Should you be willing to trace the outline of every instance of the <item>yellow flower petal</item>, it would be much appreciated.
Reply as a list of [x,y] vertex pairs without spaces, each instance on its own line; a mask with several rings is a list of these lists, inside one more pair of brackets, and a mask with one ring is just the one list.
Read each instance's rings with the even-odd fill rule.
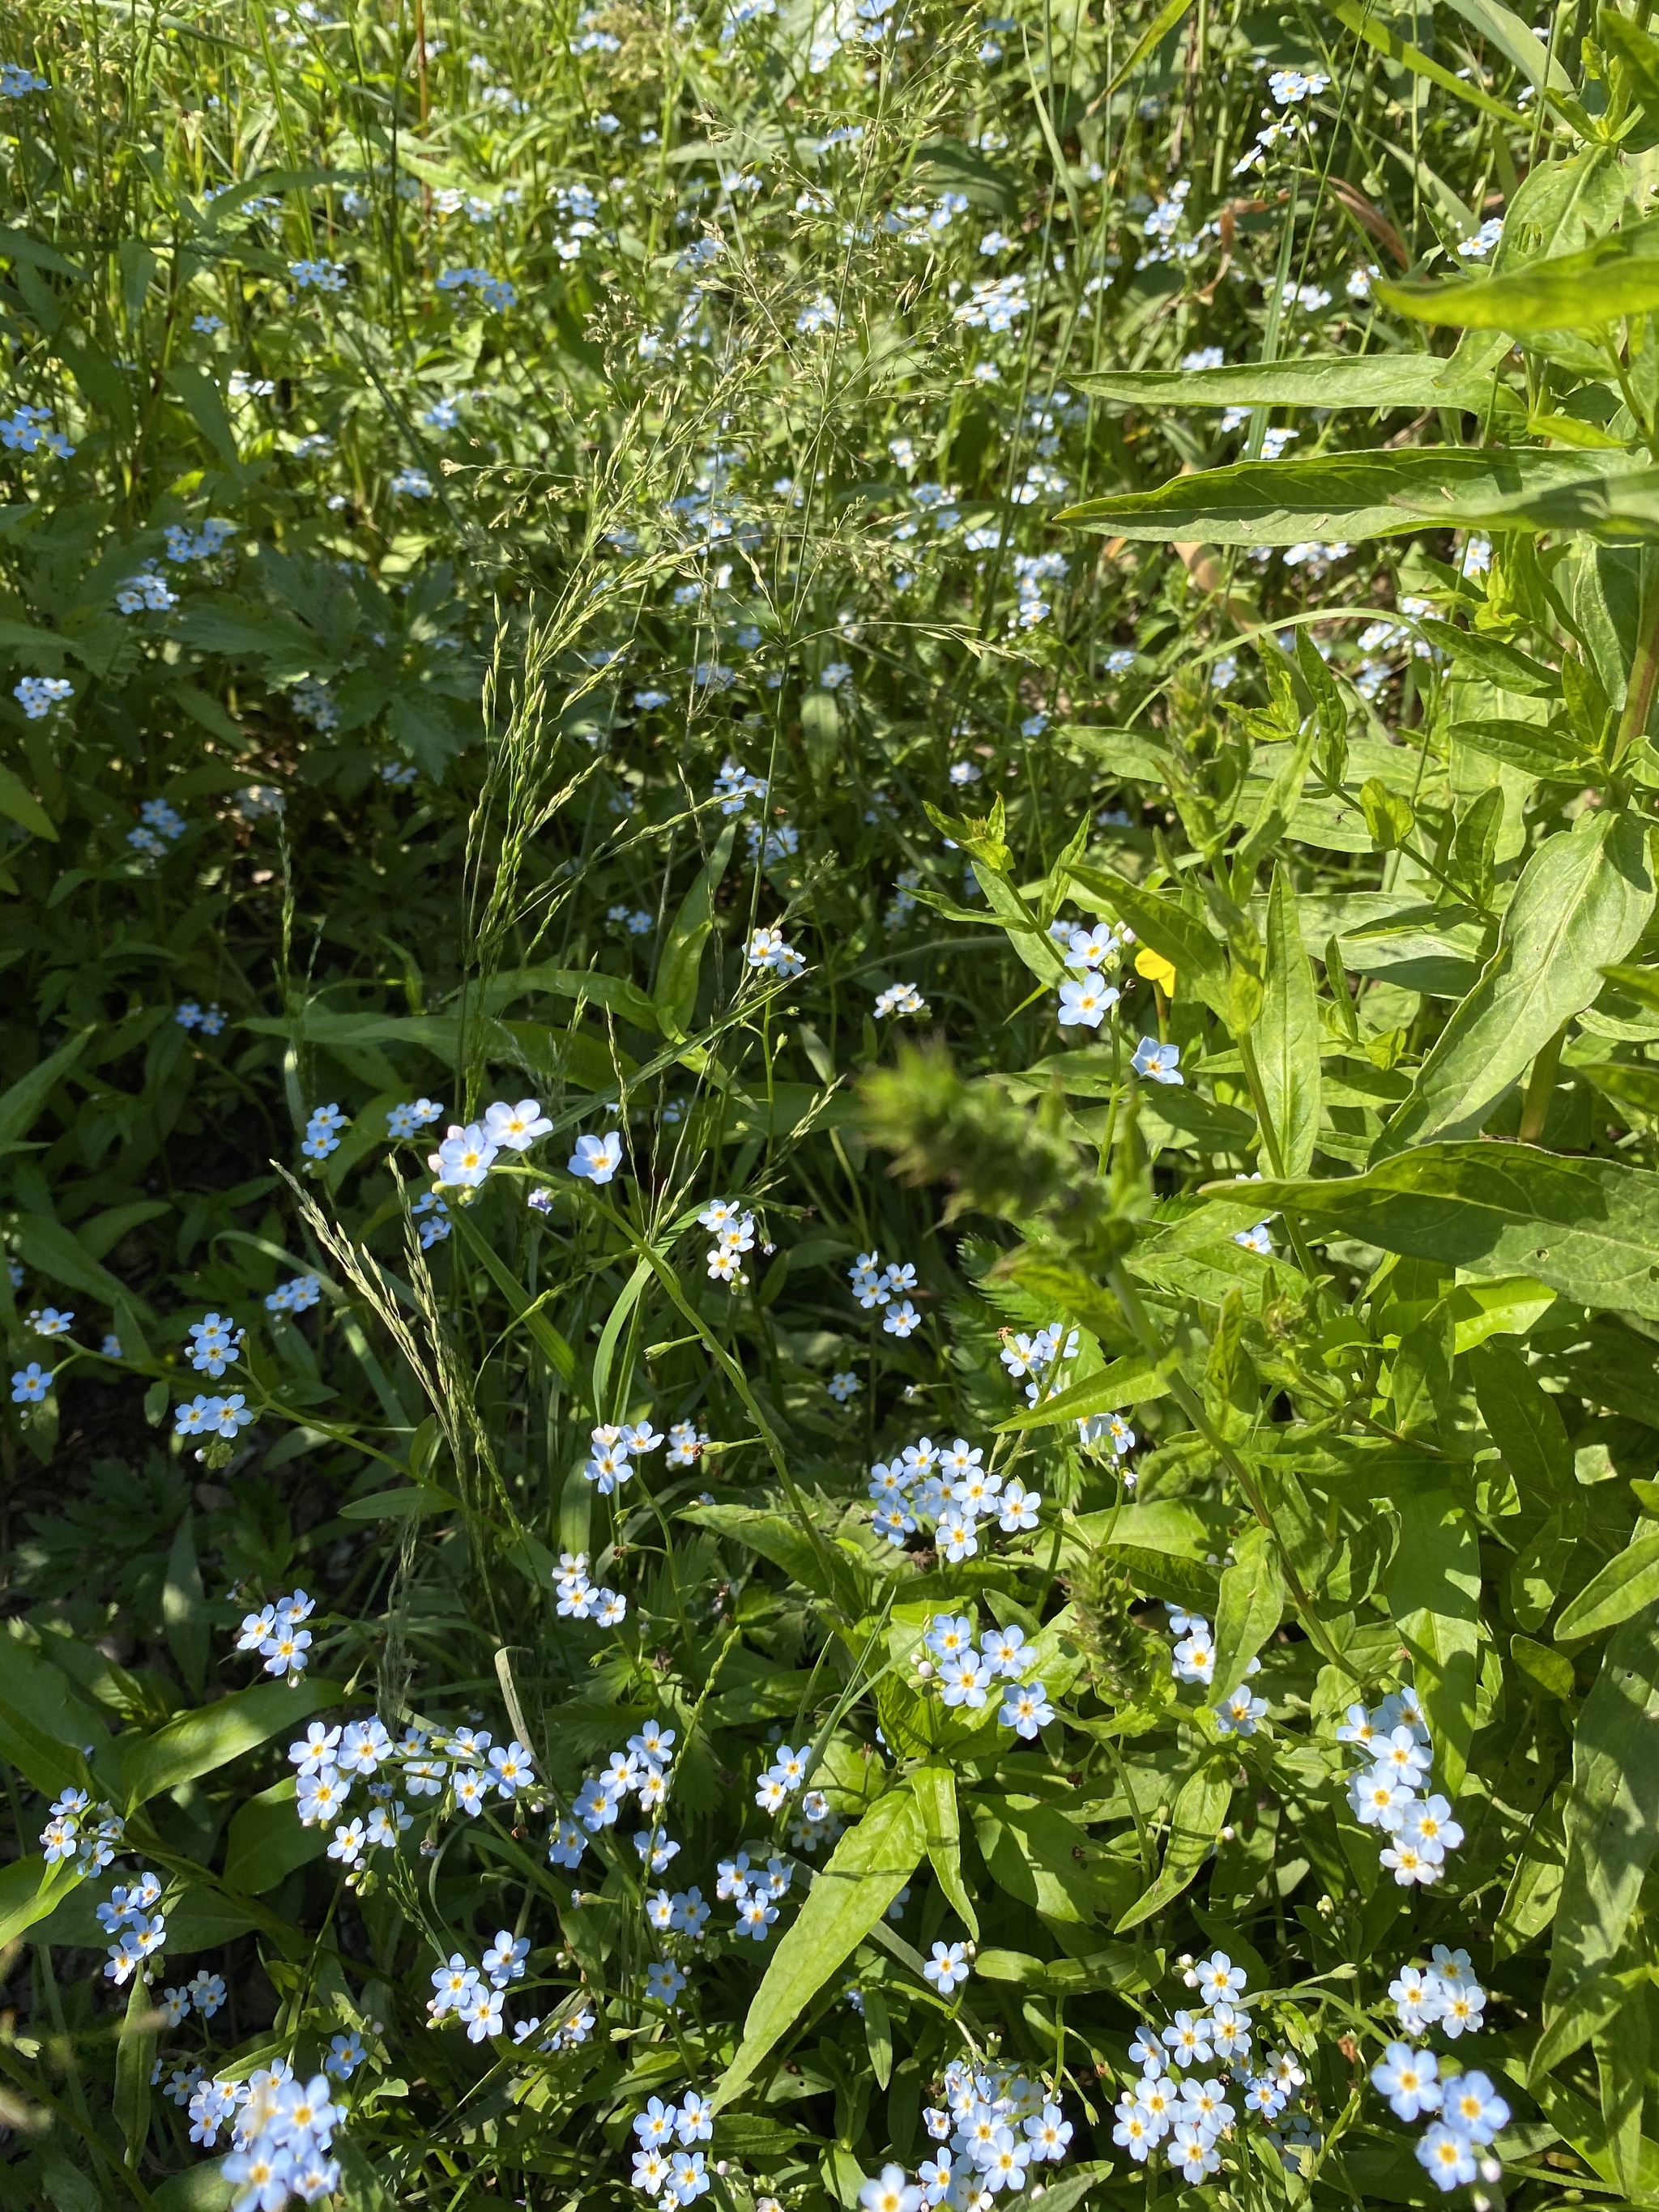
[[1142,947],[1136,953],[1134,965],[1137,974],[1156,984],[1171,1000],[1176,994],[1176,972],[1173,964],[1149,947]]

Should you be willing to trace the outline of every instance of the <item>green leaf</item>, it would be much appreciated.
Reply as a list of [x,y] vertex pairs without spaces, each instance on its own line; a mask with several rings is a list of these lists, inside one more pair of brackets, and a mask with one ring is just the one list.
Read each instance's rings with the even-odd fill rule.
[[95,1031],[89,1027],[70,1039],[0,1095],[0,1142],[27,1137],[60,1078],[78,1060]]
[[1299,927],[1297,893],[1283,865],[1275,869],[1267,916],[1263,1007],[1252,1038],[1267,1109],[1276,1137],[1279,1160],[1285,1176],[1304,1176],[1311,1167],[1321,1120],[1322,1078],[1318,1002],[1313,975]]
[[1563,687],[1562,675],[1501,641],[1431,617],[1419,615],[1417,624],[1424,636],[1478,680],[1513,694],[1528,696],[1560,697]]
[[914,1872],[927,1847],[923,1814],[911,1790],[902,1785],[886,1792],[840,1841],[828,1863],[813,1881],[797,1918],[779,1943],[747,2014],[741,2045],[714,2093],[714,2105],[724,2107],[743,2092],[762,2063],[886,1911]]
[[81,1879],[70,1862],[59,1861],[50,1866],[38,1851],[15,1861],[0,1870],[0,1948],[11,1944],[49,1914]]
[[1547,1510],[1572,1499],[1575,1488],[1575,1456],[1556,1401],[1544,1391],[1524,1358],[1510,1346],[1487,1341],[1470,1354],[1470,1370],[1480,1415],[1517,1487],[1524,1506]]
[[1626,1547],[1602,1567],[1563,1609],[1552,1631],[1557,1644],[1564,1644],[1596,1636],[1626,1621],[1659,1600],[1659,1534],[1638,1534]]
[[[1124,538],[1244,545],[1286,545],[1311,538],[1356,540],[1419,530],[1426,514],[1446,527],[1504,511],[1499,503],[1515,495],[1534,501],[1544,492],[1610,476],[1629,461],[1616,455],[1556,454],[1536,449],[1431,447],[1344,453],[1303,460],[1248,461],[1176,477],[1153,491],[1114,495],[1062,511],[1054,520]],[[1498,527],[1531,528],[1519,519]]]
[[165,371],[167,382],[179,397],[200,431],[234,475],[240,476],[240,459],[234,430],[219,386],[201,368],[191,363],[179,362]]
[[187,1510],[182,1516],[171,1548],[161,1600],[162,1619],[169,1646],[183,1678],[197,1698],[202,1695],[209,1653],[209,1624],[194,1537],[193,1515]]
[[[69,1228],[41,1213],[21,1216],[13,1234],[13,1246],[21,1259],[54,1282],[112,1307],[119,1298],[137,1303],[136,1297],[118,1279],[94,1261]],[[148,1306],[139,1309],[148,1315]]]
[[722,831],[706,864],[685,896],[670,929],[658,968],[653,991],[653,1004],[663,1034],[676,1040],[687,1036],[694,1017],[704,945],[713,927],[714,899],[728,863],[738,825],[732,822]]
[[659,1012],[650,997],[629,979],[596,969],[570,969],[550,966],[536,966],[501,971],[477,994],[478,1009],[494,1015],[520,999],[542,993],[571,1000],[583,1000],[603,1007],[652,1034],[659,1028]]
[[1491,379],[1472,380],[1461,365],[1429,353],[1300,357],[1267,363],[1246,363],[1196,371],[1082,371],[1070,380],[1079,388],[1106,399],[1142,406],[1298,405],[1361,410],[1446,408],[1484,413],[1492,396]]
[[49,816],[26,784],[10,769],[0,764],[0,812],[33,834],[57,842],[58,832]]
[[1510,1637],[1510,1653],[1516,1664],[1548,1694],[1563,1701],[1571,1698],[1576,1683],[1571,1662],[1562,1654],[1517,1631]]
[[331,1836],[323,1823],[302,1827],[296,1813],[297,1778],[290,1775],[242,1803],[230,1820],[223,1879],[226,1887],[246,1897],[258,1897],[276,1887],[293,1869],[324,1855]]
[[1545,258],[1490,276],[1438,285],[1377,283],[1373,292],[1380,305],[1422,322],[1524,334],[1547,331],[1598,329],[1621,317],[1646,314],[1659,306],[1659,219],[1636,222],[1579,252]]
[[1246,1667],[1278,1629],[1284,1613],[1285,1589],[1279,1542],[1268,1530],[1256,1523],[1247,1529],[1235,1546],[1235,1560],[1222,1572],[1216,1629],[1213,1674],[1207,1701],[1212,1706],[1219,1706],[1239,1686],[1247,1683]]
[[346,1502],[338,1508],[338,1517],[350,1521],[404,1520],[441,1512],[459,1511],[461,1502],[438,1487],[425,1486],[404,1486]]
[[1474,1729],[1482,1632],[1479,1537],[1473,1521],[1448,1488],[1420,1480],[1395,1489],[1393,1500],[1401,1520],[1401,1535],[1387,1578],[1387,1601],[1396,1628],[1413,1660],[1413,1680],[1430,1732],[1438,1784],[1454,1802],[1462,1790]]
[[1641,101],[1653,117],[1659,117],[1659,43],[1644,29],[1612,7],[1603,6],[1597,12],[1597,38],[1603,49],[1624,63]]
[[1152,732],[1065,723],[1053,733],[1057,739],[1096,755],[1107,772],[1121,779],[1161,785],[1169,781],[1170,758],[1167,750]]
[[1578,780],[1589,775],[1594,765],[1586,760],[1575,733],[1562,725],[1531,725],[1507,720],[1459,720],[1455,726],[1455,741],[1486,757],[1521,769],[1533,776]]
[[287,1681],[257,1684],[198,1710],[181,1713],[148,1734],[125,1734],[115,1745],[124,1787],[124,1809],[129,1812],[156,1796],[214,1771],[316,1713],[340,1703],[347,1693],[338,1684],[305,1676],[292,1690]]
[[[1465,102],[1514,126],[1524,126],[1524,116],[1437,62],[1399,34],[1386,21],[1379,18],[1367,0],[1328,0],[1329,14],[1396,64]],[[1404,404],[1448,404],[1426,398],[1420,402],[1401,402]],[[1477,411],[1485,403],[1478,399],[1473,404]]]
[[994,1434],[1013,1433],[1089,1417],[1154,1401],[1168,1394],[1171,1387],[1170,1374],[1164,1360],[1155,1362],[1139,1355],[1127,1355],[1059,1394],[998,1424]]
[[949,1765],[930,1761],[912,1769],[907,1778],[921,1814],[927,1853],[943,1893],[976,1943],[980,1932],[976,1912],[963,1881],[959,1819],[955,1776]]
[[492,1242],[477,1229],[465,1210],[458,1207],[451,1217],[459,1228],[470,1251],[480,1261],[505,1297],[517,1321],[535,1340],[567,1386],[574,1381],[577,1369],[576,1352],[541,1309],[541,1301],[531,1299],[496,1250]]
[[1050,1804],[1022,1795],[974,1798],[970,1813],[979,1850],[999,1887],[1049,1918],[1074,1925],[1094,1921],[1100,1894],[1082,1863],[1085,1832]]
[[155,2058],[157,2020],[149,1988],[143,1974],[134,1973],[116,2053],[113,2113],[126,2147],[126,2166],[137,2168],[148,2136],[151,2100],[150,2075]]
[[1651,1607],[1619,1628],[1606,1650],[1598,1677],[1582,1709],[1574,1735],[1571,1786],[1565,1812],[1565,1862],[1546,1996],[1547,2008],[1562,2007],[1590,1978],[1612,1968],[1623,1946],[1659,1836],[1659,1607]]
[[1434,1139],[1474,1136],[1565,1021],[1593,1003],[1602,986],[1601,968],[1621,959],[1636,944],[1653,909],[1655,893],[1644,822],[1634,815],[1590,812],[1581,817],[1571,835],[1548,838],[1529,860],[1502,921],[1497,946],[1479,981],[1444,1027],[1418,1073],[1411,1096],[1390,1119],[1376,1149],[1381,1157]]
[[1234,1761],[1230,1753],[1207,1757],[1182,1784],[1174,1800],[1163,1869],[1153,1882],[1117,1921],[1115,1933],[1124,1933],[1161,1911],[1188,1887],[1215,1847],[1231,1803]]
[[866,1562],[844,1550],[820,1549],[797,1522],[781,1513],[756,1510],[736,1504],[679,1507],[677,1518],[711,1528],[769,1559],[792,1579],[854,1620],[864,1614],[868,1591],[863,1579],[868,1571]]
[[[1527,1146],[1433,1143],[1383,1161],[1360,1176],[1316,1182],[1265,1181],[1252,1189],[1263,1211],[1291,1210],[1319,1237],[1350,1237],[1396,1252],[1493,1277],[1529,1273],[1560,1293],[1589,1305],[1659,1318],[1659,1174],[1607,1160],[1553,1155]],[[1237,1185],[1231,1182],[1204,1186],[1202,1197],[1237,1205]]]
[[52,248],[23,232],[10,227],[0,226],[0,256],[34,267],[80,280],[84,277],[82,270]]
[[236,2186],[225,2177],[222,2158],[191,2165],[164,2180],[150,2192],[151,2212],[227,2212],[236,2193]]
[[1229,974],[1225,955],[1205,923],[1165,893],[1142,890],[1109,871],[1073,864],[1069,872],[1071,880],[1111,915],[1127,923],[1139,940],[1171,962],[1176,969],[1178,984],[1184,984],[1224,1020],[1228,1013]]

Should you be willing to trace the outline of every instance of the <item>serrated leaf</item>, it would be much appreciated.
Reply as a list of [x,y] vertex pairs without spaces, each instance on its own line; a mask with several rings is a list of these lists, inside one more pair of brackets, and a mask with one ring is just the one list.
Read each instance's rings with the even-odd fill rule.
[[741,2045],[714,2094],[716,2108],[726,2106],[742,2093],[766,2057],[806,2010],[813,1998],[882,1917],[914,1872],[927,1847],[922,1814],[910,1789],[902,1786],[888,1790],[840,1841],[825,1867],[816,1875],[796,1920],[780,1942],[747,2014]]
[[[1111,495],[1062,511],[1055,521],[1126,538],[1242,545],[1286,545],[1312,538],[1356,540],[1420,529],[1425,515],[1448,527],[1503,511],[1502,501],[1516,497],[1534,501],[1546,492],[1607,477],[1629,463],[1615,455],[1557,454],[1537,449],[1431,447],[1346,453],[1302,460],[1249,461],[1176,477],[1153,491]],[[1531,528],[1520,515],[1499,527]]]
[[1571,835],[1548,838],[1529,860],[1502,921],[1496,948],[1480,980],[1442,1031],[1418,1073],[1411,1096],[1392,1116],[1376,1149],[1379,1157],[1431,1139],[1474,1135],[1566,1020],[1593,1003],[1602,986],[1601,968],[1619,961],[1635,946],[1653,909],[1655,893],[1644,823],[1636,815],[1600,813],[1583,816]]

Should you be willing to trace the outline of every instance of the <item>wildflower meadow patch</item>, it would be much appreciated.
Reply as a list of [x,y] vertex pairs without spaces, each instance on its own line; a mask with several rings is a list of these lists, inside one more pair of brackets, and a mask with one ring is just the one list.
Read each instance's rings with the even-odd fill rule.
[[0,1540],[0,2203],[33,2212],[626,2207],[744,2212],[1105,2208],[1659,2205],[1654,1856],[1659,1839],[1659,46],[1643,8],[1036,3],[1006,16],[916,0],[625,0],[87,8],[41,0],[0,26],[0,1312],[9,1355]]

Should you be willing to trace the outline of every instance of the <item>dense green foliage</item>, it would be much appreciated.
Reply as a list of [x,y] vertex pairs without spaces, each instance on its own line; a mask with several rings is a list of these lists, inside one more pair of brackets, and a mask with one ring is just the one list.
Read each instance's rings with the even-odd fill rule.
[[[1659,2204],[1650,1867],[1659,1833],[1659,45],[1638,15],[1562,5],[1535,29],[1503,5],[959,9],[829,0],[120,9],[39,1],[0,32],[0,300],[10,380],[0,400],[0,1306],[8,1340],[0,1643],[0,2202],[25,2208],[717,2204],[722,2212],[1097,2205]],[[320,2068],[337,2112],[295,2117]]]

